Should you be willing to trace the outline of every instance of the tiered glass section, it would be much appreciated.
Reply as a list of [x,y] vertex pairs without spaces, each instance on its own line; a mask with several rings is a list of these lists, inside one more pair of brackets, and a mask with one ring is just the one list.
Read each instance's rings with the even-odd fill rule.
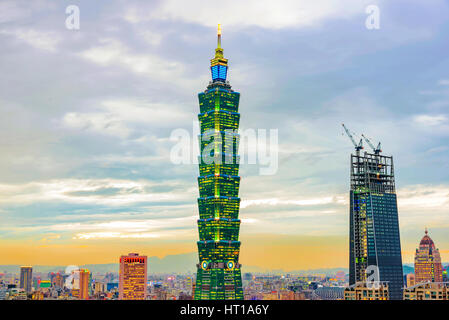
[[403,276],[397,202],[395,190],[395,182],[393,162],[393,158],[377,154],[370,154],[365,152],[364,156],[358,155],[351,155],[351,179],[350,204],[350,285],[367,280],[366,269],[370,266],[377,266],[379,271],[379,277],[376,281],[388,282],[390,299],[395,300],[402,300]]
[[235,133],[239,126],[240,115],[238,111],[240,94],[233,91],[226,79],[228,66],[221,47],[221,31],[219,27],[218,36],[218,44],[215,55],[211,62],[212,81],[204,92],[199,94],[200,113],[198,116],[200,124],[200,151],[199,166],[200,176],[198,177],[199,191],[198,205],[199,209],[199,218],[198,222],[199,238],[198,244],[199,262],[197,269],[197,276],[194,296],[195,300],[228,300],[243,299],[243,295],[239,254],[240,250],[239,231],[240,224],[239,215],[240,198],[238,197],[240,181],[239,172],[239,158],[237,154],[239,136]]

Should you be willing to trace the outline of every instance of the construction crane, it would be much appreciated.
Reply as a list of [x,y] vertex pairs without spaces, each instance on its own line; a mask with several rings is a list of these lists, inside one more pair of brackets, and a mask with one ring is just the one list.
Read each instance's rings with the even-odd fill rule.
[[357,144],[352,134],[351,133],[343,123],[342,124],[342,125],[346,133],[351,140],[355,148],[357,156],[360,154],[360,150],[363,149],[363,142],[361,138],[358,144]]
[[381,146],[381,142],[378,143],[377,147],[374,147],[374,146],[368,138],[362,134],[362,136],[364,139],[373,150],[376,155],[379,155],[381,151],[382,153]]

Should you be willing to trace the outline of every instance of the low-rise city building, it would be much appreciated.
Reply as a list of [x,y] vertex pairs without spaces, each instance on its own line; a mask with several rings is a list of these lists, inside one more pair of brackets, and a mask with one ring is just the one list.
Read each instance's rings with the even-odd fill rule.
[[449,283],[437,282],[426,282],[424,283],[420,283],[410,287],[404,289],[404,300],[449,300],[448,294],[449,290]]
[[357,283],[348,287],[344,291],[344,300],[389,300],[389,293],[388,284],[385,282],[372,282],[368,283],[366,282],[357,282]]

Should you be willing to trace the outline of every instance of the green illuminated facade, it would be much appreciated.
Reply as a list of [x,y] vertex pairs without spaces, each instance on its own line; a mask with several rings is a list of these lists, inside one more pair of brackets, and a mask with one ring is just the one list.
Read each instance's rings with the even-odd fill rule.
[[240,94],[232,90],[226,78],[228,66],[221,47],[221,31],[219,26],[218,33],[218,44],[215,55],[211,62],[212,81],[204,92],[199,94],[200,114],[198,115],[200,124],[200,145],[201,155],[199,159],[199,166],[200,176],[198,177],[199,191],[198,205],[199,209],[199,218],[198,222],[199,238],[198,244],[199,261],[194,296],[195,300],[228,300],[243,299],[243,295],[239,254],[240,250],[239,231],[240,224],[239,215],[240,198],[238,196],[240,180],[239,173],[239,158],[237,154],[239,136],[236,132],[239,126],[240,115],[238,109]]

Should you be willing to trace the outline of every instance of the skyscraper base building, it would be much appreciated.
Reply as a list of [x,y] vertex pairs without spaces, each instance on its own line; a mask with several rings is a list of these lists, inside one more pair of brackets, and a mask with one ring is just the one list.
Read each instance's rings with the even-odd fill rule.
[[350,219],[350,260],[349,264],[350,276],[350,286],[360,282],[374,281],[387,282],[390,300],[403,300],[403,287],[404,285],[398,215],[397,200],[396,196],[393,158],[389,156],[383,156],[378,153],[372,154],[366,152],[361,156],[358,151],[356,155],[351,155]]
[[239,217],[240,198],[238,196],[240,182],[239,171],[239,159],[237,152],[239,136],[236,132],[239,126],[240,115],[238,111],[240,94],[232,90],[227,78],[228,60],[224,58],[221,46],[221,31],[219,25],[218,34],[218,44],[215,52],[215,56],[211,61],[211,68],[212,80],[205,91],[199,94],[200,114],[198,115],[200,124],[200,147],[201,153],[199,161],[200,176],[198,177],[199,191],[198,205],[199,209],[199,218],[198,222],[199,238],[198,245],[199,262],[197,266],[197,276],[194,295],[194,300],[238,300],[243,299],[241,268],[239,261],[240,244],[239,237],[240,222]]

